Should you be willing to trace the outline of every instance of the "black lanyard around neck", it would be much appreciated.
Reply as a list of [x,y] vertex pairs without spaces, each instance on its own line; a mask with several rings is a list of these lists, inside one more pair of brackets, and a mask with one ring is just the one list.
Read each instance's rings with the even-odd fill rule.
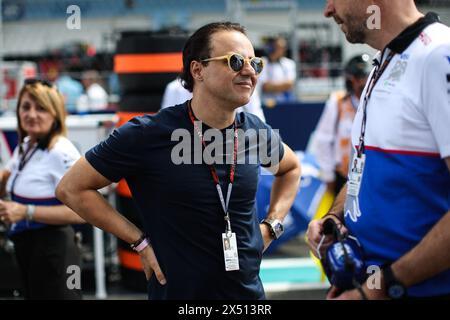
[[26,165],[38,149],[37,145],[33,147],[34,146],[29,145],[27,149],[20,158],[18,166],[18,169],[16,174],[11,185],[11,194],[14,194],[14,187],[17,179],[20,174]]
[[[225,219],[227,223],[226,228],[226,232],[231,232],[231,226],[228,208],[229,203],[233,184],[235,175],[235,170],[237,161],[238,143],[238,137],[236,119],[233,126],[234,130],[234,142],[233,157],[233,161],[230,167],[229,178],[229,182],[226,201],[224,199],[222,190],[220,185],[220,181],[217,172],[215,168],[212,164],[208,165],[210,169],[211,174],[215,184],[222,207],[225,214]],[[191,100],[188,103],[188,109],[189,117],[202,144],[206,149],[206,144],[203,137],[203,134],[198,126],[198,121],[195,117],[191,105]]]
[[359,141],[359,146],[357,151],[359,159],[363,153],[364,155],[365,149],[365,141],[364,143],[366,129],[367,117],[367,106],[374,88],[376,84],[388,66],[392,59],[395,55],[395,51],[390,51],[383,63],[383,58],[385,54],[386,49],[384,49],[381,55],[381,60],[382,64],[377,64],[377,65],[369,81],[363,102],[363,116]]

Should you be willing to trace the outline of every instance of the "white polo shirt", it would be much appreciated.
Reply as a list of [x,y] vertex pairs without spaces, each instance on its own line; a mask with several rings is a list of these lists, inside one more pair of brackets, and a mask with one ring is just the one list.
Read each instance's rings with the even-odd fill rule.
[[[48,150],[37,149],[18,175],[18,169],[20,160],[19,153],[19,146],[14,151],[12,157],[4,169],[12,172],[5,188],[10,195],[12,200],[23,204],[48,205],[61,205],[61,203],[55,196],[55,189],[61,179],[68,169],[80,158],[80,154],[73,144],[66,137],[59,137],[52,149]],[[25,221],[21,221],[12,225],[10,232],[12,234],[29,229],[39,228],[45,225],[43,224]],[[24,150],[28,148],[29,138],[24,139]],[[12,184],[15,179],[14,190],[12,188]],[[12,190],[15,194],[11,194]]]
[[[379,265],[397,260],[419,243],[422,239],[450,208],[450,175],[444,159],[450,156],[450,28],[437,22],[432,16],[427,15],[421,22],[409,28],[390,44],[385,55],[391,50],[396,53],[374,88],[367,107],[367,117],[365,139],[366,160],[359,197],[347,196],[345,207],[345,220],[349,229],[362,243],[368,259],[367,263]],[[415,296],[450,294],[450,272],[447,271],[408,289],[408,294]],[[352,130],[353,154],[359,142],[363,116],[362,99],[355,118]],[[381,64],[379,52],[375,58]],[[366,94],[367,86],[362,95]]]

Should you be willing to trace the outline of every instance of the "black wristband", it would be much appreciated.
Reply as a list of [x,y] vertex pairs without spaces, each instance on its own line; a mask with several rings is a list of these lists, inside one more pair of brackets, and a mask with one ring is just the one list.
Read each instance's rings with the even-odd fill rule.
[[338,221],[344,225],[345,225],[345,221],[339,216],[336,214],[332,213],[328,213],[323,217],[326,218],[328,216],[333,216],[338,219]]
[[403,299],[407,297],[407,292],[406,288],[403,283],[400,282],[395,276],[391,268],[391,264],[387,263],[382,266],[382,269],[383,279],[385,287],[385,291],[388,297],[392,299]]

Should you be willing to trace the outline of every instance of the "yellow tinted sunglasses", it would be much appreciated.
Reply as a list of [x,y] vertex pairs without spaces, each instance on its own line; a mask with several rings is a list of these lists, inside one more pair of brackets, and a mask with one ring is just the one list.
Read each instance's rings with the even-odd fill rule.
[[237,53],[230,53],[230,54],[201,60],[201,62],[205,62],[218,60],[222,60],[226,59],[229,67],[232,71],[236,72],[240,72],[243,68],[246,61],[248,61],[251,66],[254,70],[256,74],[260,74],[262,72],[264,65],[263,61],[260,57],[245,58],[241,55]]

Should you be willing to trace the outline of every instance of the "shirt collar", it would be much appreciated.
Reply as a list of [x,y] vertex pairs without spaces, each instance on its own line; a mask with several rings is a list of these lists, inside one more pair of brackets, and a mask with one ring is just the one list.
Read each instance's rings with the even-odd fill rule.
[[430,12],[423,17],[407,28],[403,31],[394,39],[386,47],[397,53],[403,53],[409,46],[420,34],[426,27],[432,24],[440,21],[439,17],[436,13]]

